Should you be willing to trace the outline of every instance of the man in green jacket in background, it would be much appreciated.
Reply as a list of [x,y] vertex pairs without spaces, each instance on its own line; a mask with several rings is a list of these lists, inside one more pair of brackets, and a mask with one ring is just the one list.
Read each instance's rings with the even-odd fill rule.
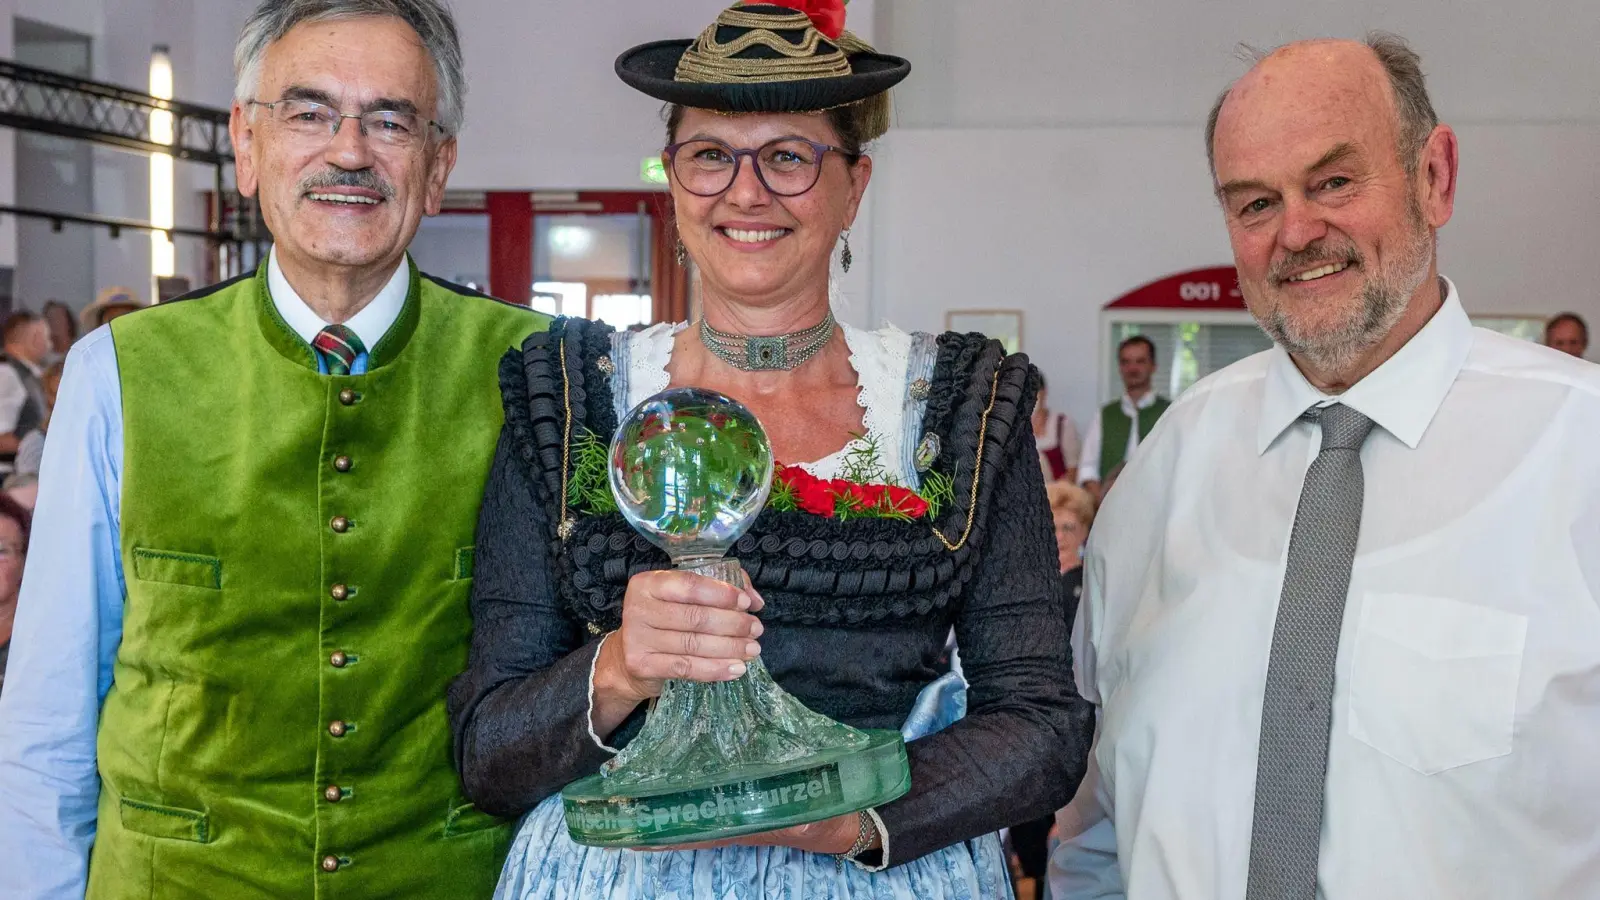
[[231,128],[241,193],[256,196],[277,243],[258,272],[120,319],[88,336],[72,350],[52,427],[0,718],[0,896],[39,898],[486,898],[500,869],[510,832],[460,796],[444,706],[447,683],[466,665],[475,516],[502,420],[496,374],[499,357],[547,319],[420,274],[405,253],[423,215],[438,212],[455,157],[464,88],[456,26],[439,0],[266,0],[248,21],[235,53],[238,81]]
[[1156,350],[1153,341],[1141,334],[1124,339],[1118,348],[1119,374],[1124,385],[1124,396],[1100,409],[1087,431],[1079,474],[1079,482],[1099,499],[1104,493],[1103,484],[1109,482],[1170,405],[1170,401],[1153,390],[1153,378],[1157,369]]

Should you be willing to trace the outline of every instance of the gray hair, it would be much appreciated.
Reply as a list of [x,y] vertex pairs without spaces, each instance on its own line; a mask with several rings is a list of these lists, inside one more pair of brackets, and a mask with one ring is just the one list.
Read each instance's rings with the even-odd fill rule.
[[[1396,104],[1398,127],[1397,150],[1408,175],[1416,173],[1425,144],[1439,121],[1426,89],[1420,57],[1400,35],[1382,31],[1371,31],[1365,37],[1364,44],[1374,52],[1387,74]],[[1214,136],[1220,112],[1232,89],[1231,83],[1218,97],[1209,114],[1205,134],[1208,162],[1215,174]],[[1258,63],[1277,50],[1263,51],[1248,45],[1240,45],[1240,57],[1252,64]]]
[[240,104],[250,100],[258,85],[266,49],[295,27],[303,23],[374,17],[391,17],[401,19],[414,30],[433,60],[438,84],[437,121],[447,134],[457,134],[463,122],[466,88],[463,57],[457,29],[446,0],[264,0],[245,24],[234,51],[236,83],[235,98]]

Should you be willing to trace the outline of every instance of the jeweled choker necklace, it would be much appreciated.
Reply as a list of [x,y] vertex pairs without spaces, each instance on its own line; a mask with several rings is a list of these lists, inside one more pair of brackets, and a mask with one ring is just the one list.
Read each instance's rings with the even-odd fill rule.
[[718,331],[703,318],[699,322],[699,333],[703,344],[714,354],[733,367],[745,371],[791,370],[815,355],[831,338],[836,322],[831,309],[820,323],[802,330],[784,335],[762,336],[748,336]]

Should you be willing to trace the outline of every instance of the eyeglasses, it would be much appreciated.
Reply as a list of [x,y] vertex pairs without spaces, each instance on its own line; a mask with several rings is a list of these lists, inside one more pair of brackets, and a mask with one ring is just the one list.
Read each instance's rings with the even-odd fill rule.
[[427,136],[429,128],[437,129],[442,135],[446,131],[438,123],[415,114],[391,110],[376,110],[358,115],[343,114],[333,107],[310,100],[286,98],[271,102],[249,100],[248,104],[268,109],[275,120],[291,135],[308,144],[317,143],[322,146],[332,141],[345,118],[358,120],[362,136],[374,140],[381,148],[408,149]]
[[777,196],[794,197],[808,192],[819,180],[823,161],[829,151],[836,152],[852,165],[859,160],[860,154],[851,153],[841,148],[796,137],[786,137],[771,141],[756,149],[736,149],[719,140],[701,139],[672,144],[665,148],[675,179],[688,193],[704,197],[717,196],[730,188],[736,179],[744,158],[752,158],[758,179],[769,192]]

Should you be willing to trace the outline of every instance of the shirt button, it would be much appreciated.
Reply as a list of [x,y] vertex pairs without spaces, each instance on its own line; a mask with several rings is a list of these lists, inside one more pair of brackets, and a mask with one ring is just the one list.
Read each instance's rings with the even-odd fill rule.
[[330,785],[324,791],[324,796],[328,803],[338,803],[343,797],[343,791],[338,785]]
[[339,720],[335,720],[328,725],[328,731],[330,735],[336,738],[343,737],[347,732],[348,728],[346,723]]
[[342,651],[335,651],[330,658],[330,664],[336,668],[342,668],[346,666],[348,662],[348,657],[346,653]]
[[343,473],[349,472],[352,467],[352,459],[348,456],[343,455],[336,457],[333,464],[336,471]]
[[321,867],[324,872],[335,872],[340,866],[340,862],[338,858],[332,855],[324,856],[321,862]]
[[337,601],[342,601],[347,599],[350,594],[349,588],[345,584],[339,583],[331,586],[330,590],[330,594],[333,599]]
[[334,516],[330,523],[330,528],[336,533],[344,533],[348,531],[351,524],[349,519],[343,516]]
[[350,406],[354,404],[358,398],[357,393],[352,389],[347,387],[341,390],[338,395],[339,402],[343,405]]

